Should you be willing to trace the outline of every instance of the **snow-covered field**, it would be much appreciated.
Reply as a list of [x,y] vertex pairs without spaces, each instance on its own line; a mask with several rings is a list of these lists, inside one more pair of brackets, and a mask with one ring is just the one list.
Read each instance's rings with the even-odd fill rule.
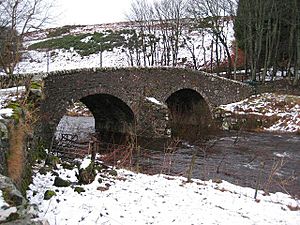
[[[82,57],[77,53],[72,50],[54,49],[55,54],[49,57],[49,62],[47,58],[49,53],[41,51],[29,51],[26,53],[26,57],[23,61],[19,63],[16,69],[16,72],[21,74],[24,73],[50,72],[52,71],[78,69],[85,68],[100,67],[99,54],[90,54],[92,55]],[[115,51],[105,51],[103,54],[102,67],[124,67],[128,66],[127,57],[125,53],[118,49],[113,50]],[[49,63],[49,66],[46,65]]]
[[[81,186],[86,192],[76,193],[73,187],[77,187],[75,173],[77,169],[70,170],[64,169],[60,166],[56,171],[61,178],[69,180],[74,184],[69,187],[57,187],[53,186],[55,176],[48,172],[45,176],[38,173],[33,177],[33,181],[27,194],[31,203],[37,204],[40,211],[39,217],[49,219],[50,225],[91,224],[135,224],[139,225],[144,224],[176,224],[180,225],[203,224],[226,224],[231,225],[235,224],[276,225],[296,225],[300,224],[300,201],[292,199],[288,195],[277,193],[266,196],[259,190],[256,201],[254,197],[255,189],[245,188],[233,185],[225,181],[218,182],[197,180],[187,183],[185,177],[172,177],[161,174],[151,176],[122,169],[117,169],[117,176],[106,173],[99,173],[91,184]],[[54,190],[57,195],[48,200],[44,200],[44,194],[48,190]]]

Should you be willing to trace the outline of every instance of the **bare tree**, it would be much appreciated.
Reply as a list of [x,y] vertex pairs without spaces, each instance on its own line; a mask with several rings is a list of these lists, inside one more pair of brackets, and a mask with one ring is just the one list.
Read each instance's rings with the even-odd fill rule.
[[195,44],[195,40],[194,40],[188,35],[191,33],[187,33],[189,34],[184,35],[184,44],[190,53],[192,58],[192,67],[196,70],[198,69],[197,60],[196,54],[195,51],[197,47]]
[[148,65],[151,66],[156,65],[171,66],[176,66],[177,64],[179,48],[182,43],[181,36],[184,23],[186,0],[160,0],[156,1],[152,4],[145,0],[133,0],[130,13],[127,16],[128,19],[135,22],[138,26],[138,33],[137,37],[139,40],[138,50],[136,54],[142,53],[143,63],[144,66]]
[[[188,10],[194,18],[196,22],[201,23],[206,23],[207,29],[212,35],[215,41],[216,53],[219,55],[218,49],[219,43],[224,47],[228,62],[228,77],[231,74],[232,62],[230,49],[228,44],[228,40],[226,31],[228,27],[228,21],[235,13],[237,2],[236,0],[189,0],[189,5]],[[217,57],[217,64],[219,61],[219,56]]]
[[[262,57],[261,53],[263,49],[263,40],[265,28],[264,23],[266,17],[266,12],[267,8],[266,5],[266,1],[259,0],[249,1],[244,0],[239,2],[238,16],[235,22],[235,33],[237,40],[239,36],[243,36],[243,49],[247,49],[247,62],[249,62],[250,69],[251,73],[251,80],[256,82],[257,78],[257,72],[260,71]],[[239,27],[242,27],[242,34],[239,30]]]
[[154,8],[156,13],[156,17],[158,18],[160,26],[160,31],[162,36],[163,48],[163,52],[161,62],[162,65],[166,65],[169,66],[172,62],[172,66],[176,66],[177,64],[179,48],[180,43],[180,39],[184,25],[184,20],[186,12],[186,0],[162,0],[154,3]]
[[132,2],[130,12],[126,15],[129,20],[135,22],[138,26],[138,33],[137,38],[141,40],[138,47],[142,53],[143,57],[143,65],[146,66],[148,65],[151,66],[155,65],[156,59],[157,43],[158,39],[156,34],[158,29],[155,28],[156,20],[154,13],[153,5],[146,0],[136,0]]
[[294,7],[293,14],[293,18],[292,22],[294,23],[295,27],[295,32],[296,46],[295,59],[296,57],[294,70],[295,76],[293,82],[294,87],[295,86],[299,84],[300,80],[300,4],[298,0],[294,0],[293,3],[293,9]]
[[[297,66],[295,72],[296,70],[296,74],[295,79],[293,84],[296,86],[299,83],[300,79],[300,70],[299,72],[300,68],[300,20],[298,17],[298,22],[297,37],[298,35],[297,44]],[[299,16],[300,11],[298,14]]]
[[21,55],[22,41],[23,43],[24,35],[29,31],[41,28],[47,21],[50,21],[49,11],[53,7],[54,1],[42,0],[5,0],[0,2],[0,26],[2,35],[0,37],[1,46],[0,53],[0,66],[2,67],[6,74],[12,76],[17,63],[19,62]]

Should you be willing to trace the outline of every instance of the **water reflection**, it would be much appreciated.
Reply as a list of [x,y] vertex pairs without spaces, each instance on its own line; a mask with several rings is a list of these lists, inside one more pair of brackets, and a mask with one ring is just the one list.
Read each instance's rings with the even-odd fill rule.
[[79,137],[77,138],[81,141],[84,141],[88,139],[90,134],[95,132],[95,122],[94,117],[80,117],[64,116],[61,120],[57,127],[57,130],[55,134],[55,135],[57,139],[61,134],[66,133],[71,134],[75,134]]

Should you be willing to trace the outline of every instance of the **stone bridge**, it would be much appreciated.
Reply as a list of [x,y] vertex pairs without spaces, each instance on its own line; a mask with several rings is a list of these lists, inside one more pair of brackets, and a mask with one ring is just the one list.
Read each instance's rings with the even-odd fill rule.
[[101,138],[111,142],[114,134],[126,134],[134,133],[138,135],[155,137],[167,135],[180,136],[186,138],[207,132],[213,124],[212,110],[217,106],[241,100],[252,94],[252,89],[248,85],[223,78],[192,70],[175,68],[101,68],[97,69],[86,69],[54,72],[47,75],[43,80],[43,95],[40,107],[39,135],[48,146],[59,122],[66,113],[66,109],[76,101],[80,101],[88,107],[95,119],[95,130],[100,133]]

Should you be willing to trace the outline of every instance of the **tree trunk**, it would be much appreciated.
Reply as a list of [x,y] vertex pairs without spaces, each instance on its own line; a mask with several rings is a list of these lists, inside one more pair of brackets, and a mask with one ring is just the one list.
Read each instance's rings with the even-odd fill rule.
[[235,51],[234,66],[234,80],[237,80],[237,67],[238,53],[238,45],[236,41],[235,44]]
[[293,83],[294,87],[295,86],[299,83],[300,77],[300,43],[300,14],[299,16],[300,11],[299,6],[300,8],[299,0],[297,4],[297,0],[294,0],[294,3],[297,10],[296,11],[296,20],[297,33],[296,31],[297,37],[297,46],[295,68],[295,77]]

